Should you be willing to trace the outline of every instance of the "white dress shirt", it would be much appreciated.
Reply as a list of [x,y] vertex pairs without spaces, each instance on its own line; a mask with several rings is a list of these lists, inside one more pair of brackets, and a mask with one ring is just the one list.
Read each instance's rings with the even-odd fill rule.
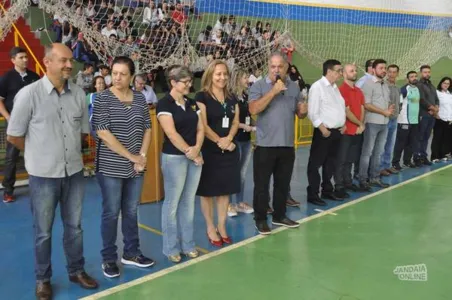
[[437,93],[439,100],[439,112],[438,114],[441,120],[449,122],[452,121],[452,94],[449,92],[443,92],[437,91]]
[[345,102],[336,84],[331,84],[324,75],[320,80],[316,81],[311,87],[308,98],[308,117],[312,122],[314,127],[317,128],[322,124],[329,129],[333,129],[343,127],[346,119]]

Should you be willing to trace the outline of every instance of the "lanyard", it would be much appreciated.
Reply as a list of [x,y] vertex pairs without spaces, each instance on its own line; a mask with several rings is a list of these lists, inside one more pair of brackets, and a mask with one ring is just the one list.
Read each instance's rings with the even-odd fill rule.
[[224,102],[225,103],[221,103],[212,92],[212,96],[219,104],[220,102],[220,104],[223,108],[225,116],[227,116],[227,107],[226,98]]

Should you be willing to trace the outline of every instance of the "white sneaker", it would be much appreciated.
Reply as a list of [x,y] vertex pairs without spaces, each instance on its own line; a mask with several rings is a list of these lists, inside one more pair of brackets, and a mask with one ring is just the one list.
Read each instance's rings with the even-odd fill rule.
[[234,204],[229,204],[228,209],[228,215],[229,217],[233,217],[237,216],[237,212],[236,207]]
[[238,204],[236,208],[237,212],[243,213],[250,214],[254,212],[254,209],[248,204],[244,202],[242,202]]

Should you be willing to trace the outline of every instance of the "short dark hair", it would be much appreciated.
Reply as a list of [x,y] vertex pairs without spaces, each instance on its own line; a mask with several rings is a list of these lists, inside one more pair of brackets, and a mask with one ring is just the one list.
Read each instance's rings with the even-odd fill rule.
[[90,63],[84,63],[83,71],[84,70],[86,70],[90,68],[91,67],[92,67],[94,66]]
[[389,70],[389,68],[393,68],[397,69],[397,73],[398,72],[400,71],[400,67],[399,66],[395,64],[392,64],[387,67]]
[[430,65],[422,65],[420,68],[421,73],[424,69],[431,69]]
[[366,73],[368,69],[370,66],[371,68],[374,61],[374,59],[370,59],[366,61],[365,64],[365,69]]
[[15,58],[16,55],[20,53],[26,53],[28,52],[24,49],[20,47],[14,47],[10,50],[9,54],[11,59],[12,58]]
[[123,64],[128,66],[131,76],[135,74],[135,65],[132,59],[128,57],[124,56],[119,56],[114,59],[112,63],[112,69],[115,64]]
[[341,62],[335,59],[329,59],[323,63],[323,76],[325,76],[326,75],[328,70],[333,70],[334,66],[339,65],[341,65]]
[[411,74],[416,74],[417,76],[417,72],[415,71],[409,71],[406,75],[407,80]]
[[374,69],[380,64],[387,64],[387,62],[383,59],[375,59],[372,64],[372,68]]

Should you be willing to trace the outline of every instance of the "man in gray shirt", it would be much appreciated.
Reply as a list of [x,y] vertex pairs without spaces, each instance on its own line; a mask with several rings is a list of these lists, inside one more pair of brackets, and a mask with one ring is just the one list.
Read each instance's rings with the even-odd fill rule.
[[51,299],[53,294],[50,280],[52,275],[51,262],[51,239],[56,207],[59,202],[64,230],[63,241],[70,281],[80,284],[83,288],[92,289],[97,288],[97,282],[84,272],[83,239],[81,224],[82,206],[85,184],[81,148],[82,134],[89,134],[88,112],[85,99],[85,94],[81,88],[69,81],[73,64],[72,51],[62,44],[54,44],[46,48],[44,62],[47,72],[43,78],[25,87],[16,95],[14,108],[7,131],[7,140],[21,150],[25,149],[25,166],[29,176],[30,194],[35,236],[35,252],[36,298],[41,299]]
[[253,202],[256,226],[260,234],[270,234],[271,231],[267,223],[267,215],[270,177],[273,175],[274,182],[273,201],[274,210],[272,224],[294,228],[300,225],[286,217],[286,201],[295,158],[294,147],[294,126],[295,114],[300,118],[305,118],[307,111],[307,104],[300,102],[300,91],[298,85],[287,77],[288,63],[284,54],[276,52],[271,54],[268,62],[269,72],[268,76],[258,81],[250,88],[249,101],[249,109],[251,114],[259,116],[256,123],[257,139],[257,147],[254,153],[253,167],[254,175],[254,198]]
[[384,188],[390,186],[380,180],[380,160],[383,152],[387,137],[389,117],[394,113],[394,105],[390,105],[390,93],[388,85],[384,80],[386,73],[386,61],[377,58],[373,63],[374,77],[366,81],[362,88],[365,98],[365,105],[366,113],[365,117],[366,129],[364,132],[364,138],[361,156],[359,173],[360,189],[363,191],[371,191],[370,185]]
[[396,174],[400,172],[392,166],[392,157],[396,139],[397,129],[397,119],[399,115],[400,103],[400,89],[396,85],[396,81],[399,74],[399,67],[393,64],[388,66],[387,79],[388,87],[390,91],[390,105],[393,105],[394,109],[393,114],[389,118],[388,125],[387,123],[388,131],[386,141],[383,154],[381,155],[380,170],[380,176],[388,176],[392,174]]

